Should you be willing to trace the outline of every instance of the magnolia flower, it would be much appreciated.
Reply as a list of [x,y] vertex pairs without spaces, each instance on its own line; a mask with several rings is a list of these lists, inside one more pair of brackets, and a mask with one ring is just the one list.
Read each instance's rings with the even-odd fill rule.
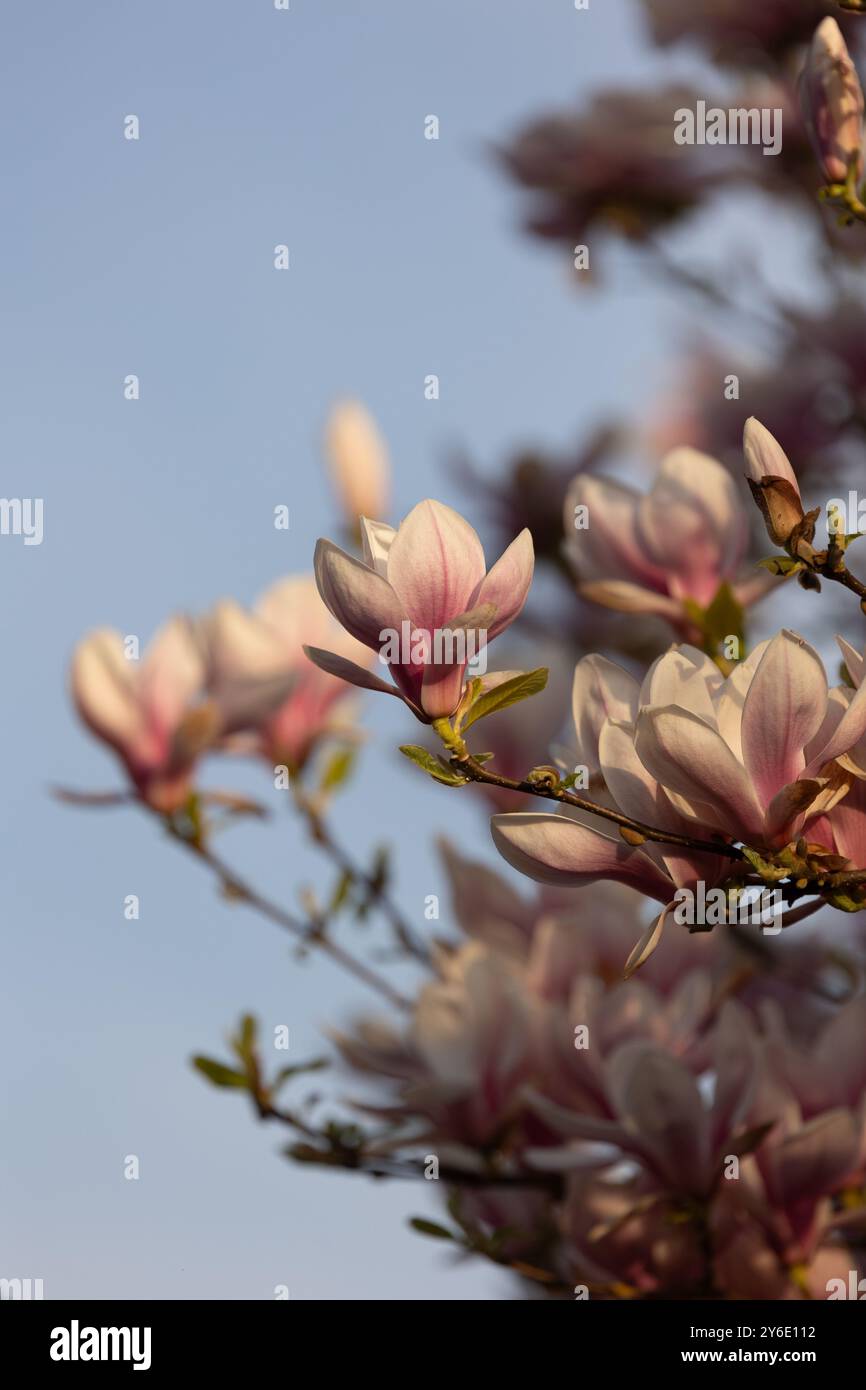
[[761,511],[770,539],[779,546],[787,546],[795,529],[804,523],[805,517],[797,478],[786,455],[771,433],[755,417],[750,417],[744,426],[743,447],[747,470],[747,481],[754,499]]
[[73,655],[71,670],[72,694],[81,717],[90,729],[118,752],[140,797],[156,810],[167,814],[180,808],[188,798],[197,757],[239,731],[251,728],[286,697],[288,677],[263,660],[264,653],[239,611],[226,604],[202,625],[183,617],[173,618],[157,633],[140,662],[129,657],[122,635],[109,629],[96,630],[79,643]]
[[659,615],[687,637],[696,629],[686,610],[686,601],[708,608],[723,582],[728,581],[742,605],[755,601],[767,588],[767,576],[744,578],[738,574],[747,540],[747,521],[730,474],[717,461],[691,448],[680,448],[665,456],[650,492],[644,496],[625,484],[587,474],[577,475],[566,497],[564,516],[566,535],[565,552],[577,575],[579,592],[598,603],[623,611]]
[[775,0],[771,3],[757,3],[753,0],[704,0],[698,5],[691,0],[643,0],[655,42],[667,46],[687,38],[698,43],[713,57],[738,66],[750,67],[758,60],[766,60],[766,55],[780,55],[808,38],[814,26],[826,9],[826,0]]
[[427,500],[417,504],[396,530],[385,524],[362,519],[363,564],[323,538],[316,546],[315,571],[319,592],[332,614],[353,637],[382,656],[397,684],[391,685],[339,654],[312,646],[305,648],[310,659],[323,670],[359,686],[396,695],[425,723],[453,713],[461,697],[467,660],[482,653],[488,643],[513,622],[523,608],[533,573],[533,548],[529,530],[522,531],[488,573],[478,534],[458,513],[436,501]]
[[305,645],[331,647],[340,657],[366,665],[372,660],[370,653],[335,622],[319,596],[314,578],[306,575],[282,579],[269,588],[254,604],[254,616],[273,637],[275,650],[292,679],[288,696],[276,712],[271,711],[258,732],[264,756],[298,769],[302,767],[317,744],[326,734],[346,731],[335,717],[335,706],[345,702],[350,692],[345,682],[320,669],[305,654]]
[[334,408],[327,423],[325,440],[332,482],[351,531],[357,530],[360,517],[382,515],[388,510],[389,467],[386,447],[371,415],[360,402],[348,400],[338,403]]
[[671,113],[682,107],[694,108],[698,93],[681,83],[652,91],[637,92],[622,87],[598,92],[583,109],[555,111],[529,123],[500,153],[509,176],[529,191],[531,200],[527,222],[531,231],[546,238],[566,239],[571,247],[605,232],[640,241],[688,214],[721,179],[728,177],[738,161],[737,150],[714,151],[724,162],[708,159],[706,147],[676,145],[671,138]]
[[837,22],[828,15],[818,26],[809,49],[800,84],[800,92],[804,118],[827,183],[844,183],[853,164],[855,178],[859,179],[863,171],[863,129],[864,97],[858,76]]
[[[769,642],[762,643],[725,679],[710,658],[690,646],[673,647],[651,667],[641,687],[628,673],[599,657],[584,658],[576,669],[574,699],[579,761],[603,776],[609,805],[645,825],[707,841],[715,836],[761,848],[781,847],[808,829],[808,839],[835,854],[833,829],[825,814],[845,796],[849,778],[834,764],[856,746],[866,731],[866,683],[852,695],[842,689],[829,690],[820,657],[800,636],[784,630]],[[604,878],[620,881],[672,907],[672,888],[693,888],[701,880],[709,887],[724,879],[727,863],[719,856],[649,841],[634,849],[589,812],[576,815],[531,813],[495,816],[490,824],[497,850],[518,870],[542,882],[578,885]],[[628,964],[633,970],[658,943],[664,912]]]

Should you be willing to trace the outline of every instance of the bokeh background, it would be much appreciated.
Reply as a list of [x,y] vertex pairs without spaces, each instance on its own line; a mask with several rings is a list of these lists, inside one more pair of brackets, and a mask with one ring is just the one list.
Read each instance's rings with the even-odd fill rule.
[[[335,396],[359,395],[376,415],[393,455],[395,519],[423,496],[440,497],[483,526],[484,502],[448,463],[463,453],[490,475],[522,445],[563,454],[612,415],[648,420],[686,380],[672,351],[712,312],[613,245],[603,288],[577,290],[566,247],[533,243],[521,233],[518,201],[492,154],[529,116],[612,84],[642,87],[663,71],[700,84],[708,70],[696,49],[662,53],[650,46],[638,3],[595,0],[581,13],[567,0],[449,0],[407,6],[402,0],[293,0],[287,13],[265,0],[97,0],[85,6],[17,0],[0,17],[5,327],[0,375],[4,495],[45,498],[44,544],[2,537],[4,949],[2,958],[2,1276],[43,1278],[46,1297],[262,1299],[283,1283],[293,1299],[481,1299],[518,1297],[510,1281],[481,1265],[454,1266],[439,1246],[408,1231],[407,1217],[436,1211],[426,1189],[292,1168],[279,1154],[281,1136],[254,1123],[242,1099],[209,1089],[188,1065],[193,1052],[214,1052],[242,1009],[291,1029],[291,1060],[322,1053],[322,1032],[369,1002],[326,961],[297,962],[279,931],[219,899],[210,880],[137,811],[83,811],[52,800],[52,785],[102,789],[120,785],[115,763],[80,729],[67,701],[66,670],[73,643],[89,627],[108,624],[146,640],[168,613],[231,596],[246,604],[278,576],[308,570],[316,536],[339,533],[321,458],[321,428]],[[394,845],[400,905],[421,931],[425,895],[448,891],[432,840],[444,828],[466,849],[495,860],[479,804],[425,781],[393,751],[406,732],[390,701],[366,701],[369,736],[360,771],[336,808],[336,827],[362,858],[384,841]],[[788,206],[772,220],[748,191],[675,233],[698,259],[726,251],[736,223],[784,302],[816,303],[817,289]],[[262,888],[291,904],[299,885],[328,879],[259,767],[211,767],[207,779],[275,802],[271,823],[234,828],[223,849]],[[712,325],[745,352],[742,322]],[[275,244],[289,244],[291,270],[273,270]],[[273,530],[273,507],[290,507],[290,531]],[[126,374],[140,376],[141,400],[124,400]],[[140,895],[140,920],[124,920],[124,897]],[[426,374],[440,375],[440,400],[424,400]],[[140,118],[140,141],[123,139],[124,116]],[[140,1181],[124,1180],[127,1154],[140,1158]],[[426,115],[439,116],[440,140],[424,140]],[[632,439],[620,462],[634,468],[639,450]]]

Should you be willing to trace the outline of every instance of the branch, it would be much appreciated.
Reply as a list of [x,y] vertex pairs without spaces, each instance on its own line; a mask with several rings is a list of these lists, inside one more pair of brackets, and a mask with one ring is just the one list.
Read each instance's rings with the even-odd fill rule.
[[549,779],[519,780],[508,778],[494,772],[475,760],[463,744],[463,751],[451,745],[451,765],[470,780],[529,795],[551,800],[583,810],[614,823],[634,837],[622,836],[627,843],[639,844],[645,840],[675,845],[696,851],[725,856],[733,860],[743,860],[743,854],[737,846],[725,841],[708,841],[648,826],[608,807],[601,806],[578,795],[562,785],[551,768]]
[[294,803],[306,818],[313,841],[319,845],[354,888],[363,890],[367,903],[377,905],[392,927],[396,940],[408,955],[426,965],[430,963],[430,954],[425,944],[416,937],[382,882],[355,863],[335,838],[324,818],[321,808],[297,785],[293,783]]
[[405,1011],[412,1007],[410,1001],[393,988],[391,984],[363,961],[357,959],[343,947],[329,939],[323,932],[321,923],[312,919],[302,922],[252,887],[206,845],[200,837],[187,835],[172,821],[164,821],[174,839],[214,872],[227,896],[241,902],[289,932],[304,946],[317,948],[356,978],[375,990],[393,1005]]

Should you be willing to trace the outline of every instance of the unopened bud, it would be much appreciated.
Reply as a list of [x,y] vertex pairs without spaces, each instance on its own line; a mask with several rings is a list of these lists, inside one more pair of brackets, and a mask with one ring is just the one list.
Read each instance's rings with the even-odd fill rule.
[[819,162],[828,183],[845,183],[853,160],[857,179],[863,173],[863,155],[862,151],[864,99],[859,79],[838,24],[829,15],[818,26],[809,49],[800,82],[800,97],[804,119]]
[[335,406],[328,421],[325,440],[332,482],[350,528],[356,528],[360,517],[379,519],[385,517],[388,511],[389,467],[386,446],[372,417],[361,403],[354,401],[345,401]]
[[753,497],[761,511],[768,534],[774,543],[782,547],[786,546],[792,534],[804,519],[803,507],[798,493],[785,478],[766,476],[759,482],[747,479]]

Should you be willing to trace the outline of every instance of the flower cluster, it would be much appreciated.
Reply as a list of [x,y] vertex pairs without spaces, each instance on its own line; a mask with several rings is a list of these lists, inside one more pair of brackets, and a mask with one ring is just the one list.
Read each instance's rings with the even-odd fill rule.
[[[830,1022],[815,993],[826,964],[820,947],[803,941],[784,952],[780,972],[750,981],[736,946],[725,938],[685,937],[649,962],[639,981],[619,979],[616,960],[640,930],[637,899],[611,884],[591,898],[548,888],[531,900],[515,896],[503,879],[445,849],[462,939],[438,946],[432,979],[421,989],[405,1027],[370,1018],[336,1040],[355,1078],[376,1079],[380,1099],[364,1104],[408,1144],[474,1184],[449,1208],[458,1225],[451,1237],[504,1263],[519,1262],[553,1290],[603,1297],[827,1298],[838,1280],[863,1267],[864,1210],[866,1073],[860,1043],[866,1018],[860,999],[846,1004]],[[798,1020],[799,1037],[787,1034],[786,1013]],[[703,1079],[713,1077],[712,1102]]]

